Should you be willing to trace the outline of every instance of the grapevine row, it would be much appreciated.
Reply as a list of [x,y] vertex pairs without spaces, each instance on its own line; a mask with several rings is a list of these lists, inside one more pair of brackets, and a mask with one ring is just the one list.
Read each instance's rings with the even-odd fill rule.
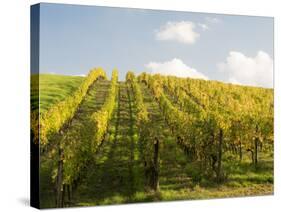
[[[72,119],[79,105],[87,93],[90,86],[99,78],[106,78],[106,73],[100,68],[96,68],[98,69],[91,70],[88,75],[83,82],[79,87],[73,94],[62,101],[52,106],[49,110],[42,114],[40,114],[39,127],[40,125],[40,145],[43,146],[47,145],[49,140],[51,136],[59,132],[63,125]],[[38,127],[36,124],[37,120],[36,119],[32,123],[32,127],[35,132]],[[39,139],[37,138],[35,141]]]
[[185,96],[191,96],[206,109],[215,114],[216,118],[224,125],[225,136],[227,137],[226,149],[239,154],[240,160],[242,159],[242,150],[251,152],[255,158],[252,163],[257,163],[257,142],[261,149],[265,147],[272,148],[273,136],[273,96],[270,89],[253,88],[244,86],[234,86],[217,82],[213,82],[195,79],[181,79],[173,77],[167,77],[165,88],[171,93],[181,102]]
[[77,128],[79,129],[74,128],[74,130],[69,130],[63,135],[58,148],[58,165],[54,165],[54,171],[55,173],[54,178],[57,182],[57,195],[58,193],[57,202],[58,206],[62,206],[63,202],[63,191],[67,187],[72,187],[72,185],[75,185],[83,173],[89,162],[92,158],[100,144],[104,141],[106,132],[115,107],[117,93],[118,73],[116,69],[112,73],[112,77],[110,87],[105,101],[100,110],[92,113],[89,118],[86,124]]
[[[139,81],[145,83],[152,92],[160,107],[167,122],[177,139],[187,154],[191,155],[191,158],[202,162],[202,166],[206,170],[211,169],[214,173],[219,181],[223,176],[222,171],[222,159],[224,150],[228,150],[235,147],[231,150],[237,152],[237,147],[239,147],[241,156],[242,140],[243,139],[245,150],[252,152],[254,158],[253,162],[257,163],[257,145],[261,143],[262,139],[270,139],[272,134],[273,127],[271,127],[272,120],[270,116],[272,111],[268,108],[270,97],[263,101],[256,99],[255,90],[248,89],[248,96],[251,91],[250,100],[252,108],[246,109],[245,102],[239,102],[235,97],[242,91],[231,91],[230,87],[226,89],[227,93],[219,92],[224,90],[219,87],[215,87],[216,92],[210,91],[210,87],[206,88],[203,86],[208,83],[201,82],[197,89],[193,87],[191,92],[186,89],[191,87],[191,83],[187,86],[186,79],[181,79],[174,77],[166,77],[158,75],[149,75],[145,73],[139,76]],[[259,117],[255,111],[260,111],[263,104],[266,114]],[[237,114],[238,110],[242,109],[249,113]],[[237,108],[233,109],[233,102]],[[238,90],[242,89],[234,87]]]

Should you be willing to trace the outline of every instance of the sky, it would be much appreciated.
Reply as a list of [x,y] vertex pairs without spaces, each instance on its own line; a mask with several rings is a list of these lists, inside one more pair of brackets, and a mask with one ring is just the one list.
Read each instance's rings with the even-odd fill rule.
[[40,63],[39,68],[41,73],[51,73],[67,75],[86,75],[91,68],[98,67],[104,68],[108,76],[111,76],[111,72],[114,68],[118,68],[120,80],[124,80],[128,70],[133,71],[138,74],[142,72],[159,73],[165,75],[174,75],[180,77],[188,77],[222,81],[238,84],[273,88],[273,61],[274,57],[273,30],[273,18],[267,17],[224,15],[205,13],[184,12],[152,10],[71,5],[42,3],[40,7]]

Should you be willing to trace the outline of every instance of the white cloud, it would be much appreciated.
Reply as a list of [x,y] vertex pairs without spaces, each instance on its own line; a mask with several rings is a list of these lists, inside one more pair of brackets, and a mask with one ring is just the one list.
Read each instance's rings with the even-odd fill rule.
[[214,24],[220,23],[222,21],[220,19],[212,17],[207,17],[205,18],[206,22]]
[[145,65],[146,68],[150,70],[151,74],[174,75],[172,76],[182,77],[199,78],[204,79],[208,79],[205,75],[199,72],[195,69],[190,67],[183,63],[180,59],[175,58],[170,61],[162,62],[151,62]]
[[201,27],[202,30],[205,31],[209,29],[208,25],[200,23],[198,23],[198,26]]
[[75,74],[73,75],[71,76],[75,76],[86,77],[86,74]]
[[200,34],[194,31],[195,25],[193,22],[186,21],[183,21],[179,22],[168,22],[158,30],[156,32],[156,39],[159,40],[171,40],[186,44],[191,44],[195,43],[200,36]]
[[242,53],[234,51],[231,51],[226,59],[226,62],[220,63],[217,65],[219,70],[227,74],[229,78],[228,79],[229,82],[237,84],[249,85],[263,87],[273,87],[273,61],[271,57],[267,53],[262,51],[258,51],[256,57],[247,57]]

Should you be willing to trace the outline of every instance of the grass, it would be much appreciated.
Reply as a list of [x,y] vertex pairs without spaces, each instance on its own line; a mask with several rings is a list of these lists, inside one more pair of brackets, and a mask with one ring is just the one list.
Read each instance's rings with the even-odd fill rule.
[[181,177],[180,175],[184,176],[189,174],[184,170],[180,171],[175,169],[168,172],[163,166],[162,170],[160,184],[160,190],[156,192],[144,190],[135,190],[134,195],[129,198],[125,195],[120,193],[114,193],[114,189],[112,189],[112,195],[107,195],[97,201],[92,198],[88,195],[88,198],[79,200],[75,205],[82,206],[102,205],[145,202],[164,201],[186,200],[205,199],[249,196],[272,195],[274,190],[273,183],[273,177],[272,162],[268,161],[265,163],[260,163],[260,170],[254,173],[254,169],[250,163],[246,162],[240,164],[242,168],[238,168],[236,172],[231,173],[228,180],[223,184],[219,185],[214,182],[204,179],[199,182],[195,182],[191,180],[191,177]]
[[45,158],[41,157],[40,160],[40,190],[39,194],[40,198],[40,205],[43,209],[44,208],[54,207],[55,203],[55,199],[54,190],[55,186],[52,180],[51,181],[52,175],[52,170],[53,164],[52,166],[53,161],[51,160],[46,160]]
[[[32,109],[37,109],[39,105],[38,99],[38,95],[39,93],[40,99],[40,112],[43,112],[47,110],[54,104],[58,102],[63,100],[66,97],[72,94],[79,86],[83,81],[85,77],[77,76],[70,76],[50,74],[40,74],[39,76],[34,74],[31,78],[32,82],[31,95],[31,99]],[[39,85],[41,86],[38,86],[38,80],[39,81]],[[39,88],[39,92],[38,93],[38,88]]]

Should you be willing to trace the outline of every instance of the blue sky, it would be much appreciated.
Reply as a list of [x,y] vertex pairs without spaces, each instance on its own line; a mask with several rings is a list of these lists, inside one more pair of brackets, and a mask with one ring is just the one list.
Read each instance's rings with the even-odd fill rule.
[[69,5],[43,3],[40,8],[40,73],[53,73],[69,75],[79,75],[86,74],[91,68],[100,66],[104,68],[110,77],[113,68],[118,68],[120,79],[123,80],[128,69],[139,73],[143,71],[186,77],[202,78],[234,83],[266,87],[273,87],[273,18],[263,17],[240,16],[182,12],[134,9]]

